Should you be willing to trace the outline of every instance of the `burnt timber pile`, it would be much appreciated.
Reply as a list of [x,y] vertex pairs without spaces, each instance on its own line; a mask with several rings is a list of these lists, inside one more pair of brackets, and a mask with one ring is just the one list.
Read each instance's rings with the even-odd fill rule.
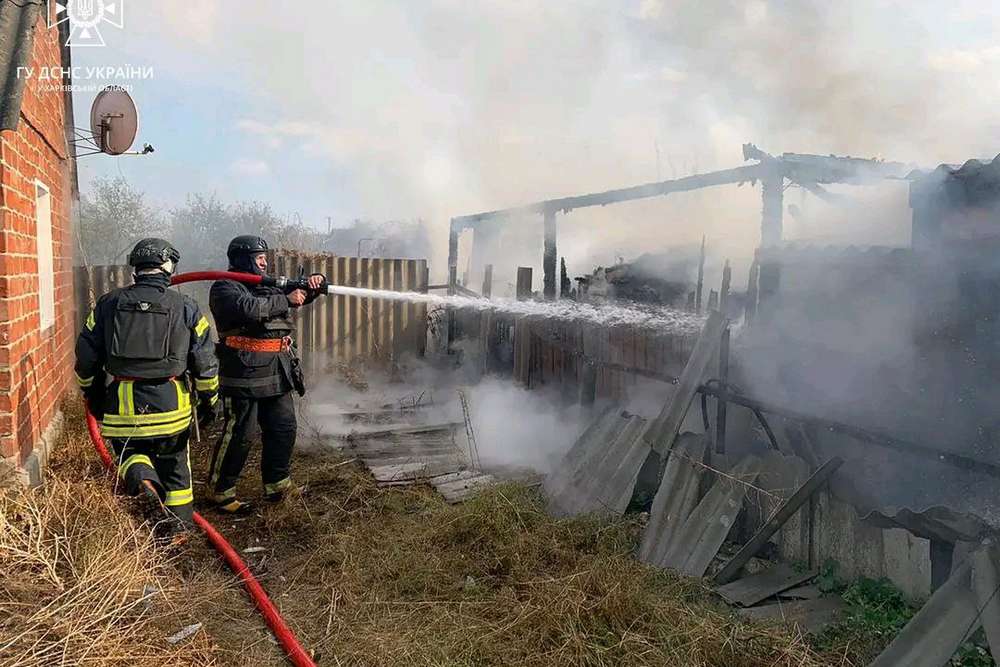
[[[1000,295],[1000,158],[924,171],[893,162],[787,153],[774,157],[747,143],[743,154],[753,165],[613,191],[544,201],[522,207],[453,218],[449,243],[450,291],[470,291],[457,277],[457,237],[465,230],[474,230],[473,258],[486,270],[482,296],[490,296],[490,242],[507,219],[540,216],[544,236],[542,293],[531,294],[531,268],[518,268],[519,298],[565,298],[567,281],[556,279],[556,215],[580,208],[740,182],[762,183],[761,243],[749,272],[743,308],[734,309],[728,270],[720,290],[703,300],[700,271],[696,295],[684,307],[720,314],[717,332],[712,317],[698,340],[674,344],[675,355],[653,364],[631,344],[587,354],[583,336],[558,336],[539,347],[531,331],[551,326],[545,322],[453,319],[448,338],[458,348],[476,339],[484,373],[504,372],[513,363],[515,380],[530,388],[547,385],[551,370],[574,358],[573,390],[565,390],[565,374],[559,375],[565,398],[595,404],[595,420],[544,485],[553,513],[625,512],[643,491],[654,493],[640,558],[696,576],[715,576],[720,594],[755,617],[793,616],[810,630],[836,616],[837,602],[816,598],[803,575],[778,564],[757,573],[746,570],[761,554],[805,564],[810,574],[829,557],[840,562],[845,576],[888,577],[913,599],[929,599],[929,603],[875,664],[942,666],[968,634],[981,626],[1000,651],[997,556],[992,543],[1000,526],[1000,458],[996,416]],[[788,181],[829,202],[840,198],[824,185],[869,183],[888,178],[909,181],[913,242],[907,247],[820,247],[786,244],[782,239],[783,190]],[[640,378],[663,380],[664,409],[659,415],[631,414],[618,408]],[[594,392],[590,386],[595,373],[622,377],[614,391]]]

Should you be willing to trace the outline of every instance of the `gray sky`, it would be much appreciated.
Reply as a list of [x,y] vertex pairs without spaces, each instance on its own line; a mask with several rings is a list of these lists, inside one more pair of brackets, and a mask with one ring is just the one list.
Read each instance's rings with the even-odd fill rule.
[[[708,0],[434,2],[262,2],[255,0],[127,1],[124,30],[102,27],[107,47],[74,49],[76,64],[152,66],[154,78],[133,83],[141,118],[140,139],[157,147],[151,157],[93,157],[80,160],[83,186],[96,174],[123,175],[163,207],[180,203],[189,191],[216,191],[224,199],[260,199],[313,225],[345,224],[353,217],[430,219],[441,231],[453,215],[739,165],[741,143],[751,140],[766,150],[877,156],[929,165],[995,155],[1000,149],[997,104],[1000,100],[999,12],[990,3],[865,0],[783,2]],[[759,192],[749,185],[571,215],[561,222],[562,250],[583,264],[699,239],[704,232],[720,254],[747,256],[758,238]],[[804,210],[804,222],[788,221],[789,236],[834,240],[850,234],[862,242],[906,242],[905,190],[898,187],[860,193],[861,207],[834,213],[790,190],[786,199]],[[81,122],[94,94],[77,94]]]

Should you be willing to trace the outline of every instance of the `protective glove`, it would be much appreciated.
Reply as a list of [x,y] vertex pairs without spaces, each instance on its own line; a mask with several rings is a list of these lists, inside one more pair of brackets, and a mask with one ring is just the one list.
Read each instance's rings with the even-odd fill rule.
[[218,403],[213,404],[206,400],[199,403],[197,411],[197,416],[199,427],[206,427],[214,422],[218,416]]
[[326,286],[328,281],[325,275],[321,273],[314,273],[309,276],[311,282],[315,282],[319,281],[319,287],[307,289],[307,297],[305,301],[305,305],[315,300],[320,296],[325,293]]

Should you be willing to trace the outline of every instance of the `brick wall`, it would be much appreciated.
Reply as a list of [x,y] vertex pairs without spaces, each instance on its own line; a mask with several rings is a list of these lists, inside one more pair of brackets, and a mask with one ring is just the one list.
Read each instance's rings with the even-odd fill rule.
[[[72,380],[73,344],[76,318],[73,293],[71,213],[74,204],[71,183],[71,165],[64,131],[66,110],[62,90],[46,90],[45,85],[57,82],[32,79],[27,82],[17,131],[0,131],[0,456],[22,466],[36,449],[44,459],[43,436],[57,418],[60,399],[66,394]],[[35,179],[50,189],[52,212],[52,233],[56,322],[44,331],[40,330],[38,260],[36,238]],[[36,69],[62,66],[59,31],[47,28],[42,16],[36,25],[31,64]]]

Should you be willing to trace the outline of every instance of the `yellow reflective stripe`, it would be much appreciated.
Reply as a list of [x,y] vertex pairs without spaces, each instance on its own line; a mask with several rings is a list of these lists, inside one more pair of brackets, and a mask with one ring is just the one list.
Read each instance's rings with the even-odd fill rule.
[[198,391],[208,391],[217,390],[219,386],[219,380],[218,376],[208,378],[195,378],[195,386]]
[[94,380],[93,376],[86,378],[82,377],[75,373],[77,382],[80,387],[85,388],[92,386]]
[[101,433],[105,436],[119,438],[139,438],[171,435],[182,432],[190,426],[190,420],[189,415],[182,419],[172,423],[145,426],[139,425],[110,425],[106,421],[102,423]]
[[178,380],[174,380],[175,387],[176,387],[178,411],[184,410],[190,413],[191,409],[190,393],[184,383]]
[[209,322],[205,316],[202,316],[196,324],[194,330],[197,336],[200,337],[210,328]]
[[276,493],[285,489],[291,485],[291,480],[287,477],[277,482],[264,485],[264,493],[269,494]]
[[155,425],[187,419],[191,418],[191,413],[190,408],[186,409],[160,413],[150,413],[135,415],[121,415],[107,414],[104,418],[104,423],[114,426],[136,426]]
[[170,507],[187,504],[193,502],[193,491],[190,487],[186,489],[174,491],[167,491],[164,505]]
[[119,415],[126,416],[135,414],[134,399],[134,392],[133,381],[124,380],[119,382],[118,393],[118,409]]
[[144,454],[134,454],[127,458],[119,467],[119,475],[124,478],[129,468],[135,464],[144,464],[153,469],[153,464],[150,458]]
[[208,401],[210,406],[213,406],[217,404],[219,400],[219,397],[217,393],[214,393]]
[[96,320],[94,310],[92,309],[89,314],[86,320],[85,325],[87,329],[92,331],[96,324]]

